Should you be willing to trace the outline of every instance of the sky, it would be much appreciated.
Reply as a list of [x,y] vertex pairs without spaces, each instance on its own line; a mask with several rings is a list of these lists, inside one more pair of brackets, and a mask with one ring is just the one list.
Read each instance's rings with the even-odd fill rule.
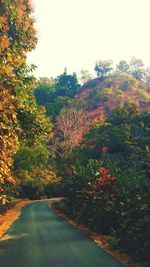
[[36,49],[28,54],[28,63],[36,64],[37,68],[35,72],[36,77],[56,77],[62,73],[66,67],[69,74],[75,72],[79,75],[81,69],[87,70],[93,73],[96,61],[103,60],[112,59],[115,66],[120,60],[124,59],[128,61],[133,57],[140,59],[142,59],[146,66],[150,66],[150,0],[33,0],[34,6],[35,27],[37,32],[38,42]]

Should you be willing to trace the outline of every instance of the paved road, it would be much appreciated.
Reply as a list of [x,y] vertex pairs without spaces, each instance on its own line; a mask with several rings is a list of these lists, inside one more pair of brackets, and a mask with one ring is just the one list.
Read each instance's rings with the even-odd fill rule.
[[100,248],[90,239],[63,219],[47,208],[47,206],[50,201],[43,201],[30,204],[23,208],[20,219],[16,221],[3,237],[0,241],[0,267],[123,267],[123,265],[121,264],[110,255]]

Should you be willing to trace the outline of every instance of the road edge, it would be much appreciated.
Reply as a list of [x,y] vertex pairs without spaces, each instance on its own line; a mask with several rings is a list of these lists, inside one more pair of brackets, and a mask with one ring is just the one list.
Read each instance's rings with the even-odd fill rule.
[[103,242],[104,236],[101,235],[94,232],[90,231],[90,229],[78,223],[74,220],[71,219],[65,214],[61,211],[50,204],[48,204],[48,208],[55,212],[58,215],[64,219],[69,223],[85,234],[89,237],[100,247],[106,251],[110,254],[126,267],[147,267],[147,266],[140,263],[136,263],[132,258],[131,256],[130,256],[126,253],[118,250],[114,250],[109,247],[107,243],[104,244]]
[[20,216],[22,207],[24,207],[24,206],[29,204],[32,202],[29,200],[24,200],[26,201],[22,200],[24,201],[20,201],[17,203],[12,207],[6,211],[2,214],[0,216],[0,239],[10,227],[19,217]]

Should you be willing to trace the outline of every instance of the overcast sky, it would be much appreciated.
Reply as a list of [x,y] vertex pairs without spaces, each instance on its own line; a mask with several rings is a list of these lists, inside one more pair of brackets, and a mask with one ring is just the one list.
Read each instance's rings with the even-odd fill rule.
[[150,66],[150,0],[33,0],[34,3],[36,24],[35,25],[37,31],[38,41],[36,49],[28,55],[28,62],[33,63],[37,66],[36,75],[38,77],[55,77],[63,72],[64,68],[66,67],[69,73],[75,72],[79,73],[81,69],[86,69],[92,72],[97,60],[112,59],[116,65],[120,59],[128,60],[133,56],[142,59],[147,66]]

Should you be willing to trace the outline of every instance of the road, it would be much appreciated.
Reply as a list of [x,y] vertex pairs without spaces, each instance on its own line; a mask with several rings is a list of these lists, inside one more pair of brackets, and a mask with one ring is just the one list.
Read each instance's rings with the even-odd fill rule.
[[68,223],[62,218],[46,207],[50,201],[46,200],[47,201],[36,202],[23,207],[20,218],[18,219],[0,240],[0,267],[122,267],[124,266],[106,252],[98,247],[91,239]]

